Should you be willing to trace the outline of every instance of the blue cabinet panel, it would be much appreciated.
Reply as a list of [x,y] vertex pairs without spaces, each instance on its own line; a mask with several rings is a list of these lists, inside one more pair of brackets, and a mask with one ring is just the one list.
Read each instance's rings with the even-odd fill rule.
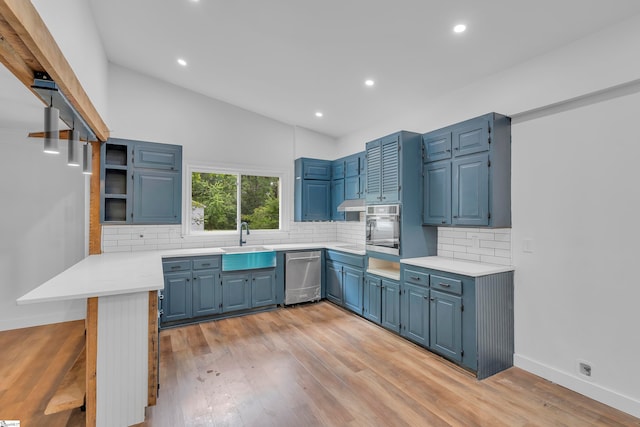
[[430,348],[435,351],[445,356],[457,361],[462,361],[462,297],[431,290],[430,307],[431,312],[430,321]]
[[249,274],[243,273],[239,273],[237,274],[226,274],[222,275],[222,292],[223,296],[222,301],[222,311],[226,313],[232,311],[246,309],[250,308],[251,299],[249,278]]
[[339,179],[331,181],[331,220],[345,220],[345,213],[337,210],[337,208],[345,199],[345,179]]
[[330,260],[327,260],[325,269],[326,273],[326,297],[331,301],[337,304],[342,304],[342,265],[336,263]]
[[368,319],[378,324],[381,324],[381,312],[382,308],[381,295],[382,297],[381,288],[381,279],[375,276],[367,275],[364,282],[363,291],[363,316]]
[[182,159],[182,147],[173,145],[142,142],[136,142],[133,148],[134,156],[133,166],[136,168],[163,169],[176,171],[181,169]]
[[192,302],[191,271],[185,272],[172,273],[164,275],[164,286],[161,322],[168,322],[185,319],[192,317]]
[[326,220],[330,219],[330,198],[331,182],[329,181],[311,180],[306,180],[303,182],[302,199],[302,220]]
[[472,225],[477,226],[489,224],[489,196],[488,192],[489,182],[488,154],[479,154],[479,155],[467,156],[457,159],[452,162],[453,176],[452,224],[457,225]]
[[394,203],[399,201],[399,176],[400,172],[399,143],[399,136],[394,136],[383,139],[381,145],[382,154],[381,179],[382,179],[381,200],[385,203]]
[[350,156],[345,159],[345,177],[352,177],[360,175],[361,171],[360,160],[361,162],[361,155],[358,153]]
[[221,296],[220,273],[218,269],[198,270],[193,272],[193,295],[192,299],[193,303],[193,307],[192,314],[194,317],[214,314],[221,312]]
[[253,308],[276,304],[276,289],[275,270],[270,270],[268,271],[257,271],[252,273],[251,286],[251,305]]
[[310,159],[306,158],[302,159],[303,179],[325,180],[327,181],[331,180],[331,162],[326,160]]
[[447,160],[443,161],[430,163],[425,165],[423,178],[424,184],[423,211],[423,223],[431,225],[442,225],[451,223],[451,162]]
[[381,198],[381,189],[382,179],[381,175],[382,167],[382,152],[381,141],[380,140],[367,143],[366,155],[367,159],[366,190],[366,201],[373,203],[380,202]]
[[397,333],[400,331],[400,287],[398,282],[386,279],[381,280],[382,290],[381,325]]
[[332,173],[331,177],[333,180],[337,179],[341,179],[345,177],[345,161],[343,160],[336,160],[332,162]]
[[437,131],[426,134],[422,136],[424,155],[424,161],[429,162],[446,159],[450,159],[452,154],[451,150],[452,148],[452,138],[450,129],[445,131]]
[[171,173],[160,171],[136,170],[133,175],[133,184],[134,190],[132,218],[134,223],[139,224],[160,224],[181,223],[181,173]]
[[406,282],[403,284],[401,310],[402,314],[402,326],[401,335],[425,347],[429,345],[429,323],[430,319],[429,312],[429,288],[407,284]]
[[345,200],[349,200],[358,199],[362,198],[361,193],[361,180],[360,176],[351,176],[353,177],[348,177],[344,179],[344,196]]
[[343,302],[345,307],[359,314],[362,314],[363,306],[363,273],[362,269],[353,268],[348,266],[343,266]]
[[476,153],[489,150],[489,122],[485,116],[477,119],[468,120],[453,127],[452,136],[453,153],[455,157]]

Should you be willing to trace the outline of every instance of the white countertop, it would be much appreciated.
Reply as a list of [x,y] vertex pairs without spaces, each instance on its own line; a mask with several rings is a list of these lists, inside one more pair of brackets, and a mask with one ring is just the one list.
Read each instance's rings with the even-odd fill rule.
[[[164,289],[162,258],[216,255],[224,253],[220,248],[196,248],[194,249],[175,249],[159,251],[150,251],[111,253],[89,256],[18,299],[17,304],[23,304],[50,301],[70,300],[112,295],[133,293]],[[365,256],[365,248],[341,242],[326,242],[324,243],[306,243],[263,245],[267,249],[276,251],[314,249],[333,249]]]
[[400,262],[404,264],[433,269],[473,277],[477,277],[504,272],[513,271],[515,267],[467,261],[464,261],[438,256],[402,259]]

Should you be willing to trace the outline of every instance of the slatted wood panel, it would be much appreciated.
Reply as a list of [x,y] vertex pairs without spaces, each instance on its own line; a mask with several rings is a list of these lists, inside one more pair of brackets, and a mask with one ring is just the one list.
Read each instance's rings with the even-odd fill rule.
[[326,302],[161,331],[160,394],[156,407],[147,408],[147,420],[142,426],[230,425],[229,426],[628,426],[640,425],[640,420],[518,369],[512,368],[482,381],[433,354],[371,323]]

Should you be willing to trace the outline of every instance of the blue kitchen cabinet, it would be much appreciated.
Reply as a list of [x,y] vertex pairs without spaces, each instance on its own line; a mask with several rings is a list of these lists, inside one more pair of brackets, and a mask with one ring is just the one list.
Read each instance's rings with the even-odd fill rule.
[[344,196],[345,200],[352,200],[361,198],[361,180],[360,176],[351,176],[353,177],[348,177],[344,179]]
[[294,221],[326,221],[331,219],[331,161],[303,158],[295,159],[294,210]]
[[437,352],[453,360],[460,362],[462,359],[462,297],[438,291],[432,290],[430,297],[430,332],[431,336],[430,347],[433,351]]
[[430,304],[429,297],[429,288],[405,283],[403,283],[402,288],[401,303],[402,327],[400,332],[402,336],[423,346],[429,347],[429,320],[430,322],[429,311]]
[[363,292],[363,316],[369,320],[378,324],[382,323],[381,322],[382,300],[381,302],[382,294],[382,287],[381,283],[382,279],[374,275],[367,274],[364,281]]
[[161,319],[162,322],[169,322],[191,318],[192,316],[192,294],[191,271],[186,272],[181,272],[165,274],[164,279],[164,287],[162,304]]
[[331,181],[331,219],[335,221],[343,221],[345,218],[345,212],[341,212],[337,209],[340,204],[345,200],[345,179],[337,179]]
[[221,311],[221,296],[220,273],[220,269],[206,269],[204,270],[194,270],[192,276],[192,287],[193,291],[192,306],[192,314],[195,317],[216,314]]
[[362,268],[356,268],[345,265],[343,268],[343,303],[346,308],[358,314],[362,314],[363,306],[363,290],[364,276]]
[[381,177],[382,167],[382,159],[381,140],[375,140],[366,144],[367,171],[366,178],[366,193],[365,197],[367,204],[381,202],[381,185],[382,181]]
[[364,256],[332,250],[327,250],[325,254],[326,261],[325,265],[326,287],[326,296],[328,300],[334,303],[345,307],[361,315],[363,307],[364,262]]
[[366,176],[365,175],[366,171],[365,166],[365,152],[360,152],[345,158],[345,200],[361,199],[365,197]]
[[268,270],[264,270],[253,272],[251,275],[251,307],[253,308],[273,305],[277,304],[275,269],[270,269]]
[[[486,153],[457,158],[452,161],[452,192],[451,208],[452,214],[451,223],[455,225],[468,226],[485,226],[489,225],[490,216],[489,207],[489,159]],[[438,197],[438,192],[435,188],[431,191]]]
[[[511,208],[510,204],[511,184],[511,141],[510,118],[496,113],[491,113],[422,135],[424,165],[423,166],[423,224],[432,225],[511,227]],[[446,168],[447,161],[450,165],[448,172]]]
[[225,273],[221,275],[222,285],[222,312],[226,313],[231,311],[235,311],[249,309],[251,305],[251,297],[250,274],[245,272],[239,273]]
[[343,179],[345,176],[345,163],[344,159],[340,159],[332,161],[331,166],[331,179],[334,180],[339,179]]
[[382,303],[381,308],[381,325],[386,328],[399,334],[400,328],[400,286],[398,282],[394,280],[383,278],[381,282],[382,297],[381,298]]
[[177,224],[181,223],[182,157],[182,146],[112,138],[101,146],[101,166],[100,170],[101,196],[100,216],[103,223],[147,224]]
[[451,172],[451,162],[447,160],[429,163],[424,166],[423,179],[424,192],[423,203],[423,224],[431,224],[446,225],[451,223],[451,183],[452,179]]

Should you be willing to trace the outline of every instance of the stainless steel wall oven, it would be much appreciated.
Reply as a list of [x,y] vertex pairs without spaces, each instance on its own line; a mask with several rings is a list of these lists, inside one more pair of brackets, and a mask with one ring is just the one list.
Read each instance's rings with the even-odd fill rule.
[[400,247],[400,204],[394,204],[392,205],[369,205],[366,209],[366,249],[368,250],[395,255],[399,255]]

